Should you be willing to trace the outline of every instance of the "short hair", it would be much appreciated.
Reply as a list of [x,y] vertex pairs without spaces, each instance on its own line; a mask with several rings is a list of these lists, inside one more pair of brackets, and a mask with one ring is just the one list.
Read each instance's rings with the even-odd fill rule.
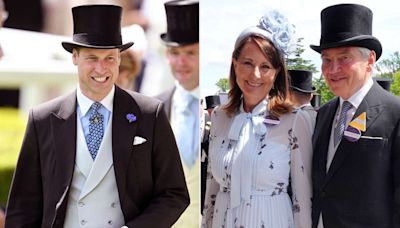
[[364,59],[367,59],[372,51],[372,50],[369,49],[364,47],[357,47],[359,51]]

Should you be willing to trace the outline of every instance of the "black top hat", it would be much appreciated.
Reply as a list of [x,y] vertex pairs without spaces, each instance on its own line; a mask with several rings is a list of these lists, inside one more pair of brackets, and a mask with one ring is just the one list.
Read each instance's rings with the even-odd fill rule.
[[390,91],[390,87],[392,82],[392,80],[388,78],[374,78],[377,83],[383,88],[388,91]]
[[321,11],[321,31],[320,46],[314,45],[309,45],[312,49],[320,53],[324,49],[347,46],[365,47],[376,52],[376,59],[378,60],[382,53],[382,46],[378,39],[372,36],[372,24],[373,14],[371,10],[365,6],[354,4],[340,4],[328,7]]
[[122,51],[133,45],[133,41],[122,45],[121,28],[121,18],[122,8],[114,5],[83,5],[81,6],[73,7],[72,10],[74,26],[73,42],[62,42],[62,46],[69,52],[72,52],[72,49],[78,47],[83,47],[101,49],[112,49],[117,48]]
[[167,20],[167,32],[160,35],[161,39],[169,46],[179,46],[197,43],[199,42],[199,0],[176,0],[164,3],[165,7]]
[[212,96],[207,96],[205,97],[206,103],[206,107],[205,109],[215,108],[216,106],[220,105],[220,97],[217,95],[210,95]]
[[290,86],[291,88],[300,92],[307,93],[312,93],[316,91],[315,87],[313,86],[312,85],[312,73],[311,71],[303,70],[289,70]]

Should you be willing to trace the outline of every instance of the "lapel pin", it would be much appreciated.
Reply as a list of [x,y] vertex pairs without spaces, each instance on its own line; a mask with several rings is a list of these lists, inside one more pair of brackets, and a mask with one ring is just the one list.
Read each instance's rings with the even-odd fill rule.
[[134,114],[129,113],[129,114],[126,115],[126,119],[127,119],[129,123],[136,122],[137,118]]
[[346,139],[351,142],[355,142],[359,140],[361,136],[361,131],[358,129],[349,125],[346,130],[345,130],[343,134]]
[[363,132],[367,131],[366,130],[366,112],[361,113],[357,118],[356,118],[349,123],[349,127],[350,126],[359,130]]

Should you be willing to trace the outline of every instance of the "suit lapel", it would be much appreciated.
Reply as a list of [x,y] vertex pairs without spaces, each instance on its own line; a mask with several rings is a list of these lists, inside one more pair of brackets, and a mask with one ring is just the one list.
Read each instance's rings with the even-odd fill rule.
[[367,116],[366,117],[366,131],[368,131],[369,126],[373,125],[374,122],[383,110],[384,107],[382,105],[380,101],[382,94],[383,89],[376,83],[374,81],[374,83],[369,92],[366,96],[362,103],[361,103],[354,116],[353,119],[359,116],[362,112],[366,112]]
[[77,126],[81,126],[77,129],[77,141],[76,156],[75,160],[76,166],[75,168],[79,170],[85,177],[87,179],[89,176],[91,169],[92,166],[94,162],[91,156],[87,146],[86,141],[82,127],[82,124],[78,117],[77,122]]
[[173,96],[176,89],[175,85],[174,87],[164,92],[157,96],[156,97],[156,98],[161,100],[163,103],[164,110],[166,114],[168,119],[171,120],[171,116],[172,102]]
[[[353,119],[358,117],[361,113],[366,112],[367,116],[366,121],[366,132],[362,132],[362,135],[367,133],[370,126],[372,125],[383,110],[383,106],[380,104],[379,100],[381,96],[379,89],[375,82],[365,97],[356,111],[355,116],[354,114]],[[350,142],[346,139],[342,139],[336,151],[330,167],[327,174],[325,184],[331,178],[338,169],[349,154],[357,150],[356,145],[357,147],[357,142]]]
[[[113,160],[116,179],[120,198],[121,201],[123,201],[125,193],[126,187],[126,174],[129,163],[133,149],[133,141],[136,134],[137,128],[141,120],[141,112],[138,105],[132,97],[131,95],[116,86],[115,88],[115,92],[113,108],[112,127],[112,142]],[[136,116],[136,121],[129,123],[127,118],[127,114],[132,114]]]
[[167,98],[169,99],[165,100],[164,105],[165,108],[167,113],[167,117],[170,121],[171,119],[171,115],[172,103],[173,95],[176,89],[176,87],[173,87],[173,89],[169,91],[167,95],[168,95]]
[[326,168],[327,156],[330,138],[330,134],[336,110],[339,103],[339,99],[337,97],[335,100],[327,104],[326,109],[320,110],[318,114],[320,116],[316,124],[315,131],[313,136],[313,140],[314,156],[317,156],[316,162],[317,166],[316,168],[320,171],[319,173],[325,177],[326,173]]
[[[57,187],[61,185],[64,195],[70,184],[72,179],[75,161],[76,139],[76,90],[74,92],[65,97],[61,103],[58,113],[52,113],[51,120],[51,126],[52,132],[51,132],[54,137],[55,157],[56,166],[55,174],[55,178],[56,178],[54,183]],[[65,197],[62,197],[57,205],[61,205],[61,204]]]

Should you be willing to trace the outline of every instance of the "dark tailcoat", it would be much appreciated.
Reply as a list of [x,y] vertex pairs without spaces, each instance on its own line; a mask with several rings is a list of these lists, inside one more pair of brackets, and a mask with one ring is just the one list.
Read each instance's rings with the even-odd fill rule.
[[352,142],[342,138],[328,171],[326,170],[327,154],[332,125],[339,102],[338,98],[334,99],[319,109],[313,140],[313,151],[314,149],[312,176],[313,180],[313,208],[312,212],[313,228],[317,227],[318,219],[321,211],[324,223],[324,228],[388,228],[400,227],[400,99],[387,92],[378,85],[374,83],[356,111],[354,118],[358,117],[361,113],[366,112],[366,130],[358,141]]
[[[133,92],[128,92],[116,87],[114,97],[112,121],[112,143],[113,163],[120,202],[126,226],[131,227],[169,227],[174,223],[189,204],[189,199],[179,154],[173,134],[163,109],[163,105],[158,101]],[[64,222],[69,189],[73,175],[76,152],[77,106],[76,91],[66,96],[61,97],[41,105],[31,111],[16,170],[9,199],[6,223],[6,227],[13,228],[25,227],[29,228],[42,227],[62,227]],[[134,136],[140,136],[148,140],[145,143],[133,146]],[[129,123],[126,114],[134,114],[137,118],[136,122]]]

